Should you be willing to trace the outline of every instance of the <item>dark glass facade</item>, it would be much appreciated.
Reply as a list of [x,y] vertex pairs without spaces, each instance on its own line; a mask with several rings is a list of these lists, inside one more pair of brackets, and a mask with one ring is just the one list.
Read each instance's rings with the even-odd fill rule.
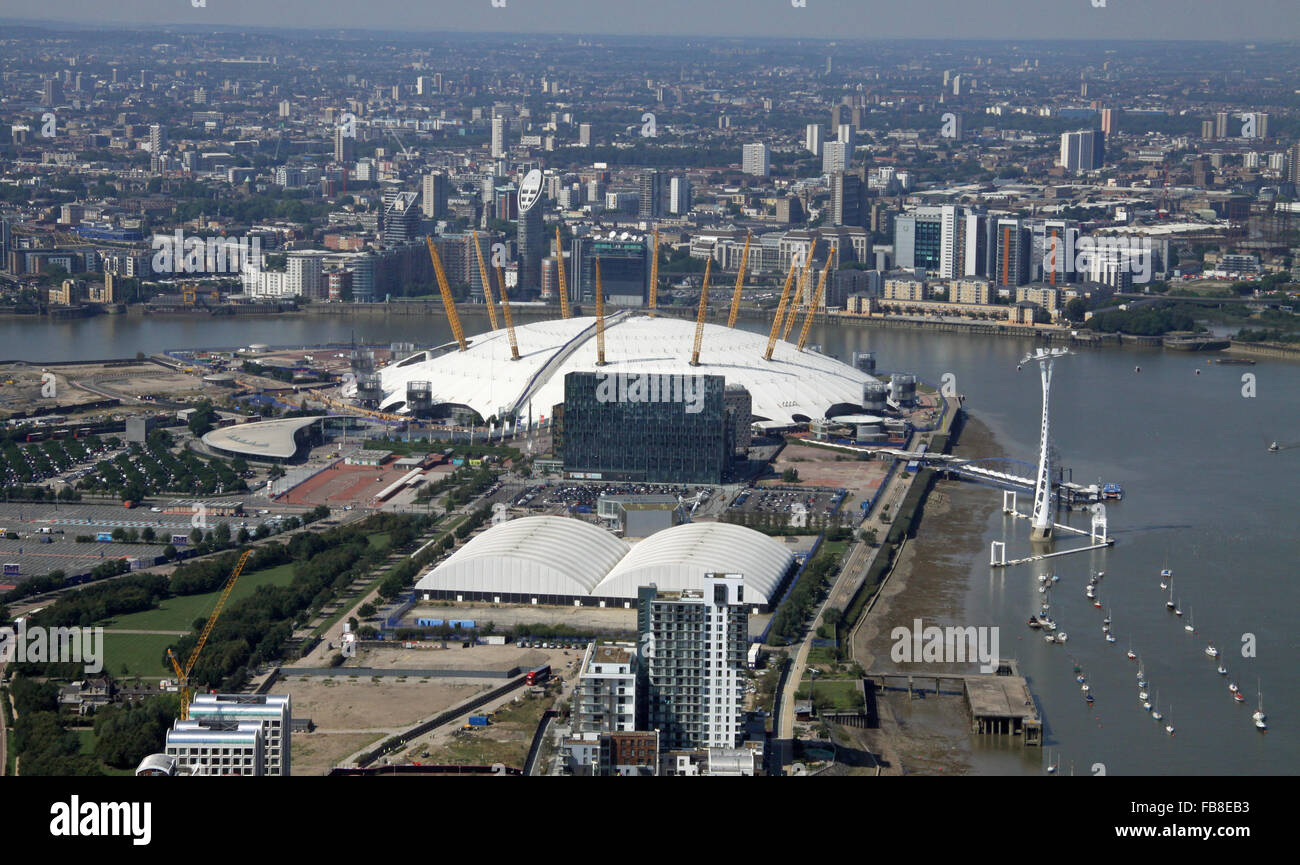
[[[721,484],[731,461],[724,399],[725,379],[721,376],[685,376],[696,384],[683,392],[681,376],[646,374],[646,378],[657,378],[657,392],[620,392],[612,380],[620,374],[613,372],[575,372],[566,374],[562,453],[565,474],[595,475],[604,480],[633,481],[652,483]],[[637,382],[633,374],[624,383]]]

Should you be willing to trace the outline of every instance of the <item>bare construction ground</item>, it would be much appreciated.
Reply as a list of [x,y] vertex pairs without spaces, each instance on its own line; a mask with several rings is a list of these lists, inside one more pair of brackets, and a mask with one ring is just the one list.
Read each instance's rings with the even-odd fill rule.
[[292,744],[292,770],[295,775],[324,774],[344,758],[372,743],[389,736],[499,683],[468,679],[392,679],[350,678],[344,670],[338,677],[314,678],[292,676],[281,679],[274,687],[275,692],[291,694],[294,718],[312,718],[315,732],[294,734]]
[[[480,645],[463,648],[461,643],[449,641],[445,649],[441,648],[441,643],[433,641],[420,644],[421,648],[404,649],[400,643],[394,643],[392,648],[361,647],[356,657],[338,669],[345,672],[352,667],[384,669],[431,669],[505,671],[515,668],[525,670],[546,664],[559,665],[567,659],[562,650],[525,649],[512,644],[501,646]],[[578,650],[571,650],[568,657],[580,656]]]
[[879,486],[889,466],[886,461],[858,460],[855,455],[846,452],[838,453],[831,449],[808,445],[789,444],[781,451],[772,467],[778,478],[762,483],[766,485],[782,484],[779,478],[784,469],[793,468],[798,472],[799,485],[833,487],[843,487],[853,492],[870,491]]

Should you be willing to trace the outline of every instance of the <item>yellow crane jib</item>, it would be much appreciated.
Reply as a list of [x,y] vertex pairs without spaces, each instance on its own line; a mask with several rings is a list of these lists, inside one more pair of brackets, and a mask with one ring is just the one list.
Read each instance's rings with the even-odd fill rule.
[[648,307],[652,317],[657,306],[658,282],[659,256],[659,233],[656,227],[653,237],[652,266],[650,279]]
[[712,258],[706,260],[706,267],[697,315],[697,319],[692,356],[690,365],[699,367],[699,359],[702,343],[703,333],[708,304],[710,273]]
[[568,319],[571,315],[564,259],[564,255],[561,238],[560,228],[557,226],[555,230],[557,266],[558,283],[561,305],[562,319]]
[[189,716],[190,675],[241,573],[253,552],[251,546],[242,553],[226,582],[218,601],[205,624],[200,636],[183,669],[171,649],[166,652],[177,674],[181,705],[181,720],[188,720]]
[[511,349],[512,359],[517,361],[520,357],[518,349],[511,311],[509,304],[506,286],[504,280],[501,267],[498,265],[496,269],[497,279],[501,289],[502,308]]
[[808,309],[801,331],[797,347],[799,351],[803,351],[808,337],[813,319],[820,305],[831,265],[832,260],[829,256],[819,279],[815,294]]
[[806,287],[809,277],[810,269],[817,245],[817,239],[815,237],[804,262],[803,268],[796,287],[794,297],[788,311],[788,316],[783,328],[781,339],[787,341],[792,330],[798,307],[807,294]]
[[495,310],[495,301],[479,240],[476,232],[471,232],[477,256],[477,260],[491,327],[492,331],[498,329],[498,323]]
[[430,253],[443,303],[452,331],[461,351],[464,351],[468,348],[449,285],[442,264],[432,237],[426,236],[427,245]]
[[792,260],[790,269],[785,282],[781,296],[774,318],[764,358],[771,361],[774,348],[778,338],[786,306],[789,298],[791,287],[798,264]]
[[738,317],[739,306],[741,301],[743,285],[747,267],[748,257],[752,236],[752,232],[747,232],[746,239],[733,295],[727,324],[728,328],[734,328]]
[[597,365],[602,366],[606,364],[605,355],[603,287],[601,272],[600,259],[595,258],[595,273],[596,285],[595,292],[597,339]]

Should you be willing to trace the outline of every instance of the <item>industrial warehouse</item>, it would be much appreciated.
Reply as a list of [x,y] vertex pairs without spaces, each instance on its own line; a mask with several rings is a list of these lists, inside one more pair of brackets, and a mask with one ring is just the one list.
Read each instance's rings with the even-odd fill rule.
[[634,608],[639,587],[654,585],[663,592],[703,591],[707,574],[728,571],[744,576],[747,600],[753,614],[767,612],[779,598],[782,586],[795,569],[796,556],[781,543],[752,529],[728,523],[685,523],[660,531],[633,545],[590,523],[567,517],[540,516],[510,520],[483,532],[421,578],[416,585],[416,595],[424,601],[439,600]]

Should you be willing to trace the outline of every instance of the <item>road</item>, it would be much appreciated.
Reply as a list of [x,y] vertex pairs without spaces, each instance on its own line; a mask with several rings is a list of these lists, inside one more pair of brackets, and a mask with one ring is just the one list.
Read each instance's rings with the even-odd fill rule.
[[[825,610],[832,606],[844,611],[865,577],[881,548],[868,546],[864,541],[855,541],[848,550],[834,584],[817,611],[794,655],[781,702],[781,711],[776,730],[776,740],[784,742],[794,742],[794,707],[795,695],[805,673],[812,640],[823,621]],[[894,515],[916,476],[905,478],[897,470],[891,476],[877,503],[859,528],[866,530],[876,530],[878,540],[883,540],[891,524],[880,519],[885,504],[889,504],[889,512]],[[949,407],[939,433],[948,433],[961,400],[955,397],[949,397]],[[910,450],[918,434],[903,449]],[[792,749],[785,752],[785,757],[793,753]]]

